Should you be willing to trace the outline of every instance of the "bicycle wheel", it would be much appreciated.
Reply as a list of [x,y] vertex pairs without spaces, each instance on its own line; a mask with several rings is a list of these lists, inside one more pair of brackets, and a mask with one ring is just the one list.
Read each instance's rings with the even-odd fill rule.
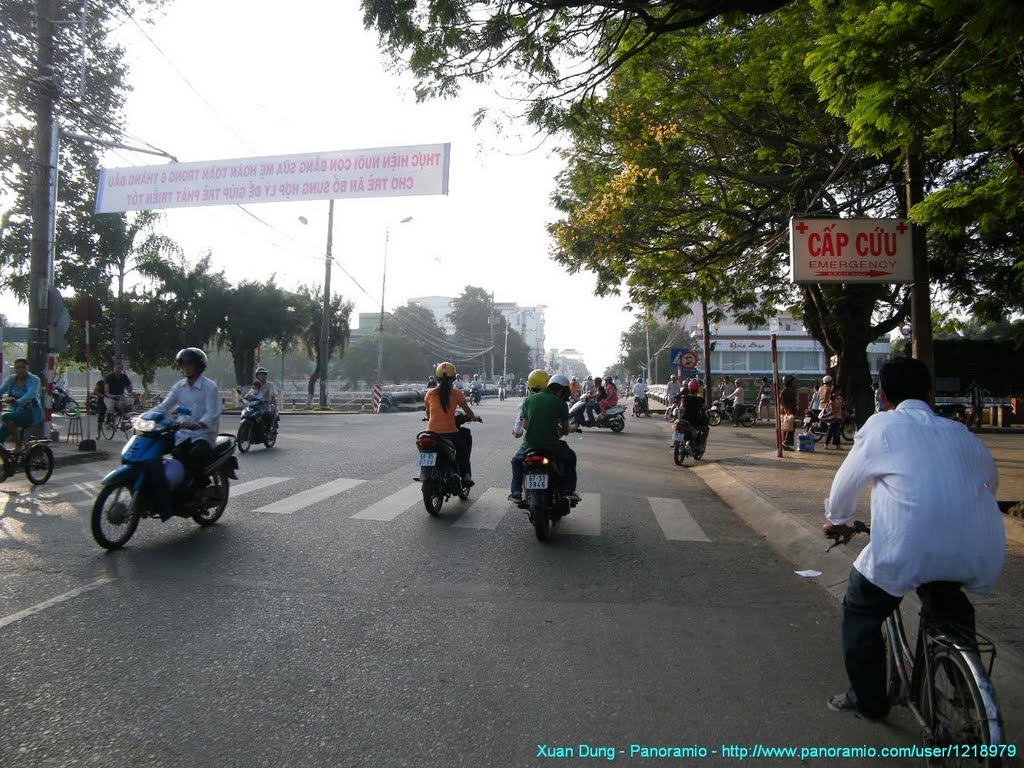
[[99,426],[99,435],[107,439],[112,439],[118,428],[110,417],[104,419],[102,423]]
[[[993,745],[993,723],[986,712],[980,691],[963,652],[945,645],[936,645],[931,650],[930,675],[920,675],[917,696],[922,715],[932,732],[931,746],[952,748],[952,755],[937,760],[933,765],[952,766],[982,766],[986,768],[1001,768],[1003,761],[999,755],[988,756],[988,747]],[[997,712],[994,726],[997,734],[1002,734],[1001,723]]]
[[31,483],[37,485],[46,483],[52,474],[54,466],[54,459],[51,449],[44,445],[34,445],[29,448],[25,461],[25,473]]

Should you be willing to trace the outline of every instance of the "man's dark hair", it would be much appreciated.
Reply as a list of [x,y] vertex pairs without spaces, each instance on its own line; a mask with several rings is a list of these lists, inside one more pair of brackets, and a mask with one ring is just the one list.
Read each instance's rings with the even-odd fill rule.
[[27,358],[21,357],[17,357],[13,362],[14,366],[20,363],[23,364],[28,365],[28,361]]
[[884,364],[879,372],[880,387],[886,397],[894,406],[905,400],[912,399],[926,401],[932,388],[931,375],[927,366],[918,359],[906,357],[890,359]]

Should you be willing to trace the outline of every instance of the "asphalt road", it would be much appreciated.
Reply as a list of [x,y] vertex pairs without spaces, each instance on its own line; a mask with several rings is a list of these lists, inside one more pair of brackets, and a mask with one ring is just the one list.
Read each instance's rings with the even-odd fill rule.
[[[538,543],[524,514],[507,502],[514,401],[486,401],[478,410],[486,422],[474,425],[474,488],[470,501],[447,503],[439,520],[427,516],[418,497],[413,436],[423,426],[417,414],[285,417],[278,445],[240,456],[241,472],[224,518],[209,530],[179,519],[163,524],[145,519],[127,548],[107,555],[92,542],[87,520],[98,479],[115,461],[60,468],[48,484],[32,490],[22,478],[0,485],[0,766],[516,766],[605,764],[610,758],[627,765],[866,765],[866,759],[800,758],[799,749],[907,745],[918,740],[905,718],[883,727],[825,709],[825,699],[846,685],[838,645],[838,608],[819,586],[801,578],[695,476],[671,462],[668,425],[659,419],[628,419],[626,432],[592,431],[569,439],[579,456],[581,504],[547,543]],[[707,462],[753,449],[751,431],[722,427],[713,431]],[[796,756],[753,760],[740,754],[757,746],[797,748]],[[640,757],[640,747],[685,747],[686,757]],[[918,765],[919,761],[892,759],[878,765]]]

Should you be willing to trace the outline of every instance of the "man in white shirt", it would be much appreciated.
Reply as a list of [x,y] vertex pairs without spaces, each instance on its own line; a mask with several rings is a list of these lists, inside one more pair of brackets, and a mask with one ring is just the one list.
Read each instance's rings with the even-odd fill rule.
[[733,384],[733,390],[726,396],[731,400],[733,409],[732,414],[733,427],[739,426],[740,415],[743,413],[744,394],[740,379],[736,379]]
[[647,386],[643,378],[644,377],[638,377],[632,388],[633,396],[635,400],[640,401],[643,412],[649,414],[647,399]]
[[205,476],[204,469],[213,461],[212,447],[219,431],[219,420],[221,413],[221,402],[216,383],[202,375],[207,366],[207,357],[201,349],[190,347],[179,351],[175,361],[181,368],[185,378],[174,384],[165,399],[152,410],[166,415],[178,406],[187,406],[191,411],[175,434],[175,447],[172,454],[187,467],[198,485],[204,486],[209,484],[209,478]]
[[[1002,569],[1006,532],[996,499],[998,473],[990,451],[959,422],[937,416],[928,405],[932,381],[926,365],[910,357],[888,361],[879,372],[886,411],[872,415],[858,432],[853,449],[836,474],[825,507],[827,521],[822,530],[830,539],[847,533],[862,488],[870,482],[872,539],[857,558],[850,573],[843,609],[841,631],[845,665],[851,685],[849,691],[829,698],[829,708],[840,711],[855,710],[868,719],[883,719],[889,710],[885,676],[885,658],[881,626],[909,590],[917,589],[929,618],[953,622],[974,630],[974,610],[957,585],[984,595],[992,587]],[[940,583],[922,591],[922,585]]]

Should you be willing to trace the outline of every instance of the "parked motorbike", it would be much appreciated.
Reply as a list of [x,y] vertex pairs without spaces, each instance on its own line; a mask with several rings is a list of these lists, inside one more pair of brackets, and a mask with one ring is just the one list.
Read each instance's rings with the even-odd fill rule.
[[524,457],[524,500],[519,503],[520,508],[526,510],[530,521],[533,525],[538,540],[543,541],[548,539],[551,529],[579,502],[565,497],[562,469],[556,457],[541,450],[529,450]]
[[637,417],[645,415],[649,417],[650,416],[648,396],[640,397],[633,396],[633,416]]
[[[420,476],[413,479],[421,483],[423,500],[427,512],[433,516],[438,516],[444,503],[454,495],[463,501],[468,498],[470,489],[459,472],[454,444],[440,434],[430,431],[420,431],[416,437],[416,445],[418,449],[417,465],[420,469]],[[460,410],[456,415],[456,423],[460,430],[468,419]]]
[[[162,472],[170,494],[169,505],[174,516],[190,517],[201,526],[208,526],[217,522],[225,510],[229,495],[229,480],[237,478],[236,439],[231,435],[219,435],[212,449],[213,460],[203,471],[212,480],[209,486],[199,487],[180,461],[167,456],[174,447],[174,434],[180,423],[165,417],[146,414],[134,421],[135,432],[122,450],[122,464],[100,480],[102,488],[93,506],[91,517],[92,535],[98,544],[108,550],[116,549],[127,543],[134,533],[142,517],[160,517],[156,494],[162,491],[152,472]],[[177,415],[188,415],[189,408],[178,407]]]
[[603,418],[598,415],[594,422],[587,421],[584,412],[587,400],[582,399],[569,409],[570,428],[607,428],[615,432],[621,432],[625,426],[625,407],[618,405],[609,408]]
[[683,465],[687,456],[692,456],[695,460],[699,460],[703,457],[706,447],[706,436],[702,435],[684,419],[679,418],[674,422],[673,441],[673,460],[679,466]]
[[54,385],[52,400],[52,409],[56,412],[61,412],[68,416],[73,415],[79,408],[78,402],[62,387]]
[[[709,424],[712,426],[717,426],[724,421],[732,422],[733,418],[733,407],[731,403],[727,403],[720,399],[714,401],[708,411]],[[739,419],[740,426],[748,427],[752,427],[755,421],[754,405],[741,404],[739,407],[742,409]]]
[[[809,409],[805,412],[803,424],[805,432],[812,434],[816,443],[821,441],[825,436],[831,421],[820,419],[820,411]],[[841,429],[841,435],[843,440],[848,443],[854,442],[857,430],[857,424],[852,414],[848,413],[843,418]]]
[[270,428],[266,428],[265,415],[267,406],[260,400],[242,398],[243,408],[237,433],[238,450],[242,453],[247,452],[254,443],[263,443],[268,449],[274,446],[278,435],[279,423],[279,414],[274,414]]

